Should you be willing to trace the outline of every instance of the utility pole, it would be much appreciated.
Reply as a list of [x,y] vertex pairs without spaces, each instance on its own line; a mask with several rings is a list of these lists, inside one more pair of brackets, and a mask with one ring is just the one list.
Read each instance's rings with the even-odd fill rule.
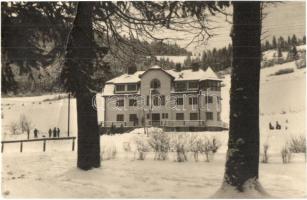
[[69,138],[70,134],[70,92],[68,95],[68,123],[67,132],[68,130],[67,135]]

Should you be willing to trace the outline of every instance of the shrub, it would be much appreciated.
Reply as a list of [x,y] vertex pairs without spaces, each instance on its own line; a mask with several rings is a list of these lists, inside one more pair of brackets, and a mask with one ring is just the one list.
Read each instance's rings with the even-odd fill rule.
[[291,153],[292,154],[288,144],[287,142],[286,144],[282,149],[281,151],[282,161],[285,165],[285,163],[290,163],[291,161],[291,155],[292,157]]
[[139,136],[135,137],[134,141],[136,146],[136,153],[138,153],[137,158],[139,160],[145,160],[146,156],[146,154],[150,149],[148,145],[145,137],[141,135],[137,135]]
[[18,134],[18,131],[19,127],[17,122],[11,122],[9,126],[10,131],[13,135]]
[[299,135],[301,136],[293,137],[291,138],[289,144],[290,151],[293,153],[306,153],[306,139],[304,135]]
[[206,158],[205,162],[210,162],[213,158],[214,155],[217,151],[221,145],[221,143],[214,137],[210,139],[206,138],[203,138],[201,142],[201,146],[200,149],[202,154],[205,154]]
[[274,75],[280,75],[284,74],[293,73],[294,71],[294,69],[290,68],[284,68],[286,69],[281,69],[274,73]]
[[198,161],[199,154],[201,154],[205,155],[205,160],[206,162],[210,162],[213,158],[214,154],[217,152],[221,145],[220,141],[215,137],[209,138],[205,137],[193,136],[190,139],[190,151],[193,152],[195,161]]
[[154,150],[155,154],[154,160],[166,160],[170,149],[170,139],[168,134],[163,131],[159,130],[154,130],[154,131],[150,133],[148,141],[149,146]]
[[269,157],[268,153],[269,145],[268,144],[264,144],[263,147],[264,152],[262,160],[262,163],[268,163]]
[[131,152],[131,149],[130,142],[124,142],[123,144],[123,148],[125,152]]
[[115,159],[117,154],[117,150],[115,145],[111,145],[113,146],[105,146],[102,148],[101,155],[101,160],[108,160]]
[[27,132],[28,136],[29,135],[31,130],[33,126],[31,121],[23,114],[20,117],[19,121],[19,125],[21,129],[22,133]]
[[186,153],[188,149],[188,144],[186,135],[182,134],[178,134],[173,136],[170,145],[170,149],[175,152],[176,152],[176,161],[179,162],[184,162],[188,160],[187,157]]
[[193,156],[195,161],[198,162],[199,160],[199,154],[201,149],[201,145],[202,143],[201,138],[197,137],[196,135],[192,135],[190,138],[189,143],[190,149],[189,149],[192,153],[193,151]]

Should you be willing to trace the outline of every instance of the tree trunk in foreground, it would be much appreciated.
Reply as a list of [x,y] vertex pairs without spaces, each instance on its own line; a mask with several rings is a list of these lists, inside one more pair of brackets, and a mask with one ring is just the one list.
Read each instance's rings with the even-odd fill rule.
[[65,68],[62,73],[67,88],[76,96],[77,112],[78,136],[78,148],[77,167],[84,170],[88,170],[94,167],[100,167],[100,138],[98,128],[97,112],[92,105],[92,100],[96,94],[90,90],[92,82],[91,77],[93,73],[93,62],[95,57],[94,44],[94,39],[92,21],[93,3],[89,2],[79,2],[78,5],[77,12],[72,29],[70,33],[67,45],[66,59]]
[[260,2],[233,2],[233,30],[232,34],[233,50],[233,63],[231,79],[230,118],[230,125],[228,147],[227,158],[223,184],[221,188],[218,192],[217,196],[227,196],[227,190],[231,190],[238,195],[249,190],[259,191],[258,195],[265,193],[258,181],[259,159],[259,91],[261,52],[261,43],[260,39],[261,33],[261,10]]

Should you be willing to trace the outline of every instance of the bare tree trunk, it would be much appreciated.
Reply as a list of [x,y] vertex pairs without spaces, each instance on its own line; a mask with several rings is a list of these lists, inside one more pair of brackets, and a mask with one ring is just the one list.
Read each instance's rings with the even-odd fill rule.
[[249,189],[253,189],[263,194],[265,193],[258,181],[259,159],[259,87],[260,75],[261,43],[260,39],[261,33],[261,15],[260,2],[233,2],[233,30],[232,34],[233,50],[233,57],[231,81],[230,116],[230,126],[226,166],[225,170],[224,181],[220,193],[231,188],[238,192],[244,192]]
[[95,47],[92,22],[93,2],[78,2],[77,12],[72,29],[69,36],[67,47],[65,69],[63,69],[63,76],[67,79],[66,86],[76,97],[77,111],[78,137],[78,150],[77,167],[84,170],[88,170],[94,167],[100,167],[100,138],[98,128],[97,112],[92,105],[92,100],[96,94],[91,91],[92,81],[91,76],[93,73],[93,64],[95,56],[94,45]]

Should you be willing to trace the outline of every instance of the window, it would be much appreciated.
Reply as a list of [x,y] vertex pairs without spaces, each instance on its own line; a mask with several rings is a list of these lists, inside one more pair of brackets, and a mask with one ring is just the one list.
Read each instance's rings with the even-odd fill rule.
[[179,105],[183,105],[183,97],[177,97],[176,100],[176,104]]
[[190,113],[190,120],[198,120],[198,113]]
[[130,122],[134,122],[138,121],[137,115],[135,114],[130,114],[129,116],[129,120]]
[[163,94],[161,97],[160,95],[161,105],[165,105],[165,96]]
[[155,106],[159,106],[159,96],[153,96],[153,105]]
[[147,96],[146,101],[146,105],[149,106],[149,96]]
[[218,96],[217,99],[217,104],[220,105],[221,101],[221,97]]
[[213,103],[213,97],[211,96],[205,96],[205,103]]
[[198,103],[198,97],[189,97],[189,104],[192,105],[197,105]]
[[219,112],[217,112],[217,120],[220,121],[221,121],[221,113]]
[[118,114],[116,118],[118,122],[119,121],[124,121],[124,115],[122,114]]
[[206,80],[204,83],[204,85],[205,89],[209,89],[208,88],[212,90],[213,91],[220,91],[220,83],[219,81],[211,80]]
[[124,99],[118,99],[116,102],[116,107],[123,107],[124,105]]
[[146,115],[148,120],[150,118],[150,114],[149,114]]
[[135,99],[129,99],[129,106],[137,106],[137,100]]
[[137,91],[137,85],[135,84],[128,84],[127,86],[127,90],[130,91]]
[[176,82],[175,85],[175,90],[178,91],[186,91],[187,87],[186,89],[187,85],[186,87],[186,82],[184,81],[178,81],[180,82]]
[[176,113],[176,120],[184,120],[184,113]]
[[162,113],[162,119],[168,119],[168,113]]
[[209,120],[213,120],[213,112],[206,112],[206,119]]
[[116,85],[115,88],[116,92],[120,92],[125,91],[125,85],[123,84],[119,84],[121,85]]
[[157,79],[153,79],[150,84],[151,88],[155,89],[160,88],[160,81]]
[[193,90],[198,89],[198,82],[196,81],[192,81],[188,82],[188,88],[189,90]]

